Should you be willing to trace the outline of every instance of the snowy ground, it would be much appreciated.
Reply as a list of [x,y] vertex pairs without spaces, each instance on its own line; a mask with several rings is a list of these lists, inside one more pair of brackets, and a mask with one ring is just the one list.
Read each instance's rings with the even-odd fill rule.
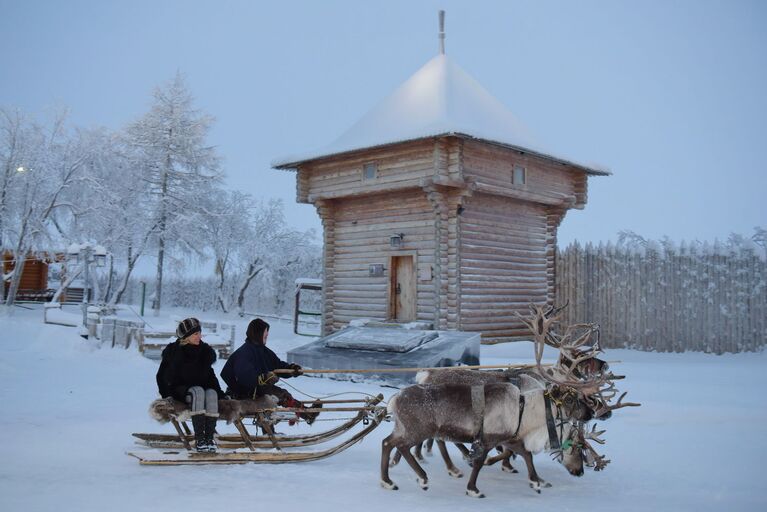
[[[130,350],[100,348],[78,337],[75,328],[43,324],[41,310],[15,309],[11,315],[0,316],[0,403],[4,404],[0,420],[0,511],[246,510],[377,511],[408,510],[495,511],[499,510],[590,511],[676,510],[715,511],[767,510],[767,479],[759,461],[767,454],[766,354],[762,353],[718,356],[699,354],[659,354],[620,350],[609,351],[607,359],[623,361],[613,367],[629,377],[620,386],[629,391],[628,400],[643,402],[643,407],[619,410],[605,423],[607,444],[598,449],[613,461],[604,472],[589,471],[581,478],[573,477],[544,453],[535,457],[539,473],[554,486],[538,495],[528,488],[524,473],[509,475],[494,467],[483,470],[477,484],[488,497],[480,500],[464,496],[466,479],[451,479],[435,456],[424,466],[430,477],[430,489],[424,493],[416,484],[413,472],[403,463],[390,472],[400,491],[386,491],[379,486],[380,440],[392,430],[386,422],[363,441],[333,458],[302,464],[181,467],[142,467],[124,452],[135,449],[131,432],[172,432],[172,427],[155,423],[146,412],[157,393],[154,380],[157,364]],[[287,381],[312,396],[346,392],[384,393],[387,398],[397,390],[368,383],[354,383],[304,377]],[[481,363],[529,362],[533,349],[526,343],[482,347]],[[307,342],[307,338],[293,336],[290,324],[273,322],[269,343],[282,357],[288,348]],[[246,320],[238,320],[237,340],[242,340]],[[176,317],[194,313],[174,311]],[[324,430],[331,424],[315,424]]]

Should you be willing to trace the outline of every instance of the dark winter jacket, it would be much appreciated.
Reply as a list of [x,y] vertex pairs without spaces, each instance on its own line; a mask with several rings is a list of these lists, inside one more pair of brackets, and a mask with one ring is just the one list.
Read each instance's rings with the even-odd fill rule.
[[[263,344],[251,340],[247,341],[230,356],[221,372],[221,377],[228,386],[230,394],[237,398],[253,397],[259,382],[259,377],[264,375],[276,369],[290,369],[294,367],[286,362],[279,359],[277,355]],[[281,375],[281,377],[288,377],[291,375]]]
[[182,346],[178,340],[167,345],[162,354],[162,361],[158,370],[156,378],[159,392],[162,397],[172,397],[183,402],[189,387],[200,386],[206,389],[215,389],[220,397],[224,397],[212,366],[216,359],[216,352],[206,343],[201,341],[199,345],[186,344]]

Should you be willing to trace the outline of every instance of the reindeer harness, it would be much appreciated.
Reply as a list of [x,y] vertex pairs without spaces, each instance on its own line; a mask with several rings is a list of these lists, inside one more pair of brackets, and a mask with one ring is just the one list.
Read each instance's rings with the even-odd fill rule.
[[[550,449],[557,450],[561,448],[560,439],[556,431],[556,427],[551,409],[551,399],[547,390],[543,395],[545,404],[546,422],[550,446]],[[560,406],[555,402],[554,404],[557,410],[557,419],[559,419],[560,413]],[[560,428],[562,424],[560,421]]]

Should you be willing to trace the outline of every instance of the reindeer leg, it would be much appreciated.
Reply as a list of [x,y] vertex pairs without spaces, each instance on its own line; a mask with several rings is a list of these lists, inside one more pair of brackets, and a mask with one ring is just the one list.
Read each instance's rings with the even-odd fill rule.
[[418,477],[417,481],[420,487],[424,490],[428,490],[428,477],[426,473],[423,469],[418,463],[412,454],[409,449],[403,449],[399,446],[398,448],[403,457],[407,461],[410,466],[416,473]]
[[489,466],[494,464],[502,460],[502,471],[512,473],[518,473],[518,471],[512,466],[510,462],[510,458],[514,455],[512,451],[506,449],[502,449],[504,450],[498,455],[489,458],[485,461],[485,465]]
[[503,459],[502,466],[502,471],[514,474],[519,472],[512,465],[510,461],[514,454],[513,455],[513,451],[510,455]]
[[[479,473],[483,466],[483,463],[475,463],[472,467],[472,471],[467,487],[466,494],[471,497],[482,498],[486,496],[479,491],[476,485],[477,478]],[[480,461],[484,461],[487,457],[488,451],[485,447],[477,460]]]
[[453,463],[447,451],[446,444],[444,441],[438,439],[436,442],[439,450],[447,469],[450,476],[456,478],[462,478],[463,474]]
[[530,487],[538,493],[540,494],[542,486],[544,488],[551,487],[551,484],[540,478],[534,466],[533,461],[532,453],[522,448],[518,452],[522,456],[526,464],[528,471],[528,478]]
[[394,437],[392,433],[382,441],[382,452],[380,470],[380,482],[382,487],[389,490],[397,490],[398,488],[389,477],[389,459],[391,452],[394,448],[393,439]]
[[435,439],[433,438],[429,438],[426,442],[426,451],[427,455],[431,455],[432,454],[432,450]]
[[394,455],[391,459],[389,466],[392,467],[396,466],[400,461],[402,457],[401,452],[400,453],[398,449]]
[[472,461],[469,450],[462,444],[460,443],[454,443],[455,447],[461,452],[463,459],[467,461],[468,462],[471,467],[472,465]]
[[422,462],[424,462],[424,458],[422,452],[423,442],[419,443],[415,446],[414,455],[417,461]]

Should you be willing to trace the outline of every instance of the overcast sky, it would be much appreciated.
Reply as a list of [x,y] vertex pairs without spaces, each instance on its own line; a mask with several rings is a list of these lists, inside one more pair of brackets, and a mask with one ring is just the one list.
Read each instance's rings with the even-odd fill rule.
[[443,1],[200,1],[180,0],[82,1],[0,0],[0,104],[38,113],[57,105],[68,105],[75,124],[118,129],[147,111],[153,88],[183,71],[199,107],[217,118],[211,141],[224,157],[228,185],[260,197],[283,197],[290,223],[299,228],[322,228],[312,206],[295,204],[295,174],[270,169],[271,160],[328,145],[437,53],[437,11],[446,9],[447,54],[524,122],[540,143],[562,157],[609,167],[614,176],[590,178],[588,206],[582,211],[569,211],[560,229],[560,242],[616,240],[618,230],[629,229],[652,239],[667,235],[677,240],[726,238],[730,231],[750,235],[756,225],[767,227],[767,166],[763,155],[767,146],[767,1]]

